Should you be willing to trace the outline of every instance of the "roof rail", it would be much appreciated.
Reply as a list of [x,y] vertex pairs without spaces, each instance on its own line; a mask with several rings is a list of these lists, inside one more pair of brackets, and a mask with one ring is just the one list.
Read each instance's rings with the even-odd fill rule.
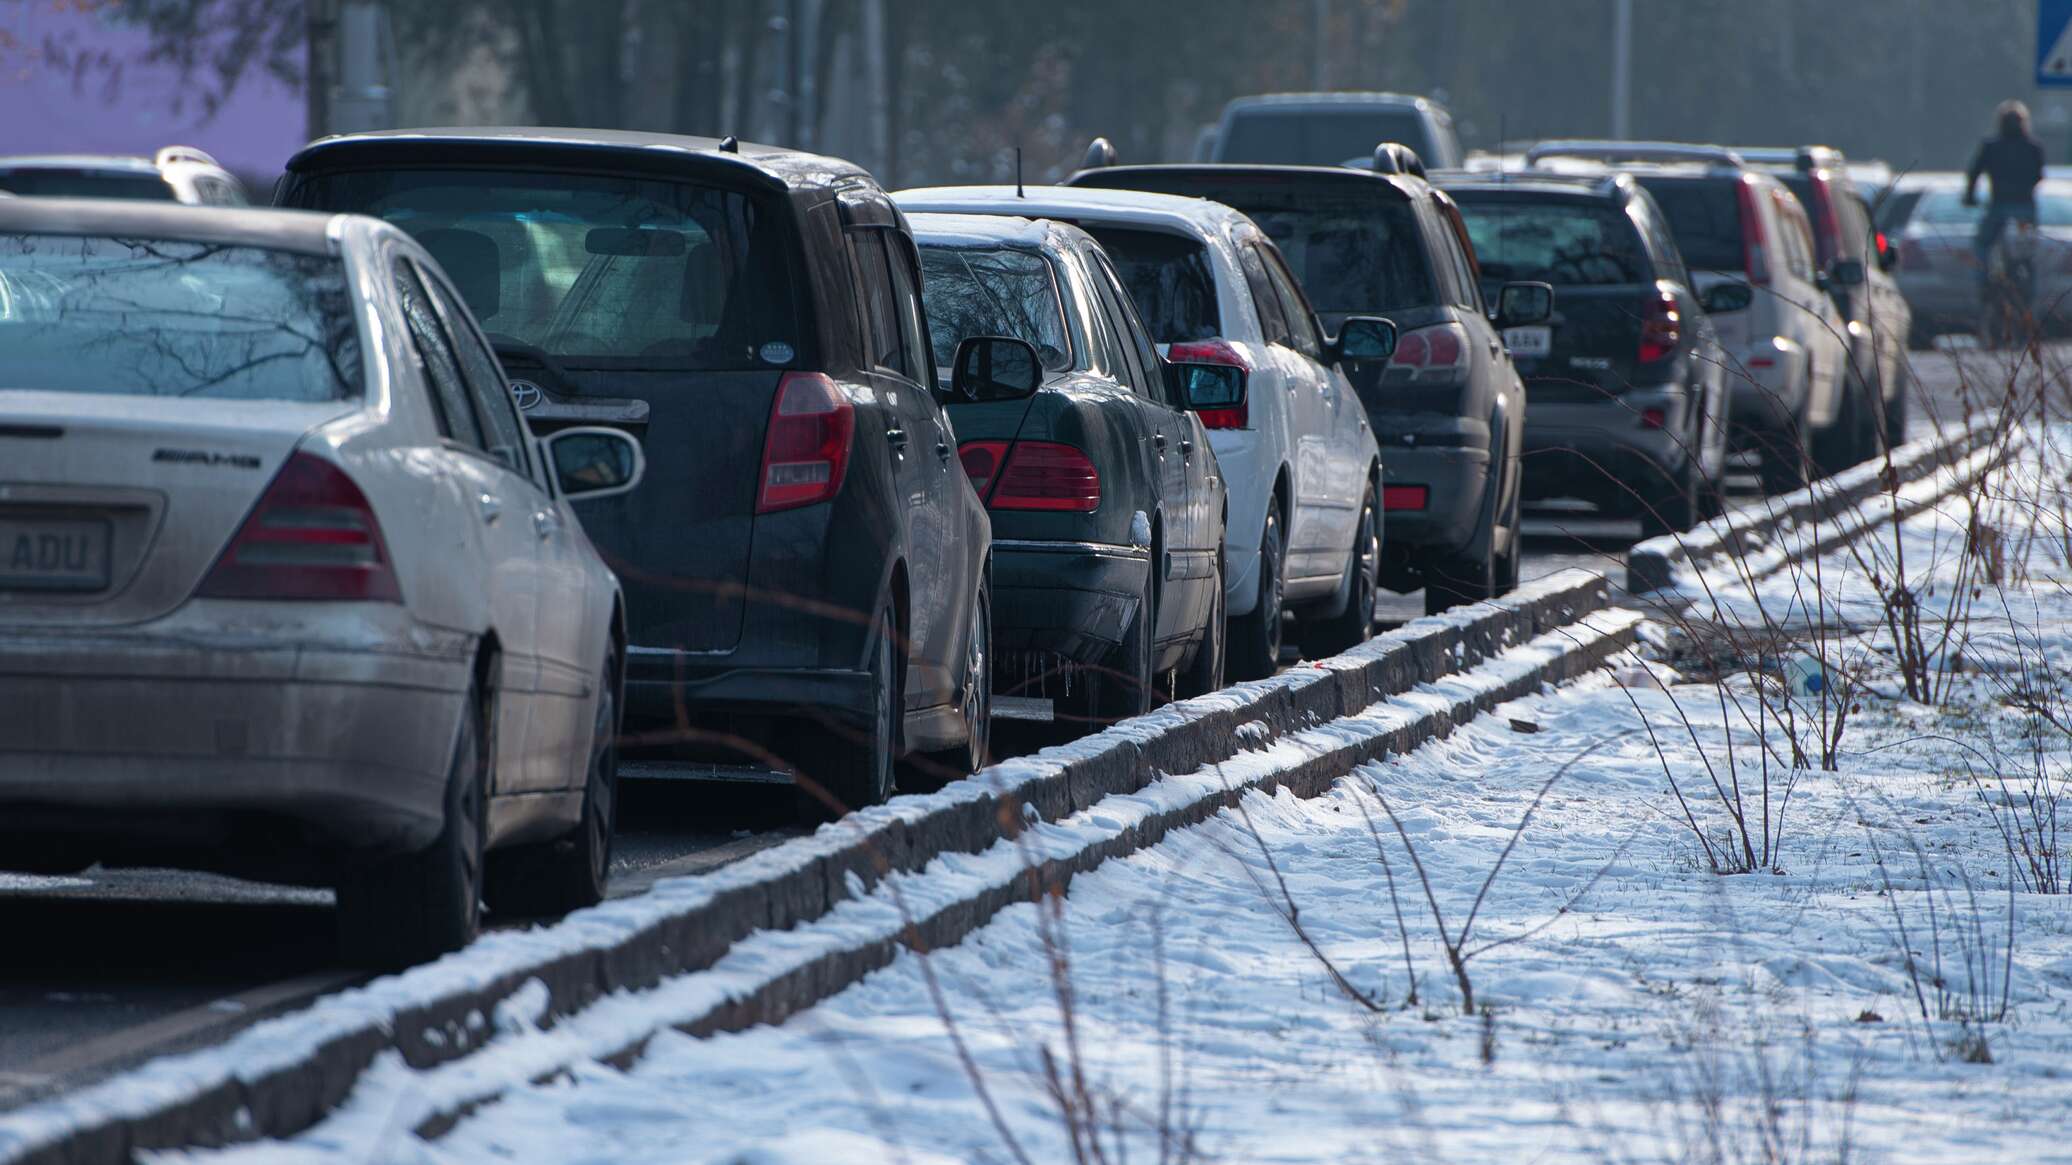
[[1373,156],[1372,169],[1379,174],[1398,174],[1426,178],[1426,168],[1415,151],[1406,145],[1396,142],[1385,141],[1377,144]]
[[1732,147],[1747,163],[1770,166],[1789,166],[1801,172],[1824,168],[1839,168],[1847,164],[1843,152],[1830,146],[1814,144],[1794,147]]
[[154,165],[161,167],[180,162],[191,163],[220,167],[220,165],[212,155],[197,147],[181,145],[169,145],[158,150],[154,158]]
[[1097,169],[1116,165],[1118,161],[1118,154],[1112,142],[1104,136],[1096,136],[1089,145],[1082,161],[1082,169]]
[[1533,146],[1526,152],[1526,164],[1531,167],[1547,157],[1565,157],[1590,159],[1608,162],[1686,162],[1739,167],[1744,164],[1742,157],[1734,151],[1723,146],[1665,142],[1647,142],[1573,139],[1544,141]]

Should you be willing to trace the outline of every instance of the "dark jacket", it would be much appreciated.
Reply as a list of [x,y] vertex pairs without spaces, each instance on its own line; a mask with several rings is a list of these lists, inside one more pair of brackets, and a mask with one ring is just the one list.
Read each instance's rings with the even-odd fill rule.
[[2024,130],[2009,133],[2004,130],[2000,135],[1983,142],[1966,172],[1965,194],[1968,201],[1973,196],[1978,179],[1982,173],[1990,180],[1990,202],[2001,205],[2030,203],[2034,201],[2034,190],[2043,178],[2045,161],[2042,145]]

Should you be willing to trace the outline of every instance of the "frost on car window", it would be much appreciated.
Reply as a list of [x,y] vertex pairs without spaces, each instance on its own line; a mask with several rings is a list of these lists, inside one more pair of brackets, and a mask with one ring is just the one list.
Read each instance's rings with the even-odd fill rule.
[[1193,238],[1157,231],[1082,225],[1109,255],[1142,320],[1156,342],[1162,344],[1209,339],[1221,335],[1216,289],[1205,246]]
[[0,389],[233,399],[326,401],[358,396],[361,392],[358,334],[344,277],[338,260],[253,247],[171,240],[9,233],[0,239]]
[[1034,251],[1006,248],[936,247],[921,241],[919,248],[931,345],[938,369],[952,368],[955,349],[962,339],[979,336],[1005,336],[1025,340],[1035,347],[1046,371],[1059,371],[1072,367],[1072,345],[1066,331],[1053,269],[1047,259]]
[[1561,286],[1614,285],[1640,282],[1647,278],[1647,266],[1639,234],[1626,214],[1608,205],[1574,200],[1527,201],[1505,198],[1483,198],[1459,193],[1455,194],[1485,279],[1494,282],[1525,280],[1542,281]]

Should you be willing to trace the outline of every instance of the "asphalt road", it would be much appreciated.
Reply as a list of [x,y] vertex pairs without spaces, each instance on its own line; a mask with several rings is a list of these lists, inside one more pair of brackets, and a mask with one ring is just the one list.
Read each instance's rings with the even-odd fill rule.
[[[0,1109],[155,1055],[219,1039],[230,1031],[360,980],[333,959],[329,892],[268,886],[174,870],[91,870],[74,879],[0,875]],[[659,878],[707,870],[797,834],[787,787],[745,782],[645,781],[627,785],[614,872],[614,896],[641,892]],[[1637,522],[1601,519],[1586,509],[1529,513],[1522,577],[1527,581],[1579,565],[1606,570],[1621,580],[1624,550],[1638,535]],[[1965,398],[1979,399],[2005,380],[2006,353],[1946,350],[1916,357],[1919,391],[1912,421],[1915,436],[1930,432],[1936,419],[1955,420]],[[1003,724],[995,740],[1009,754],[1038,747],[1054,736],[1038,727]],[[1422,596],[1384,594],[1381,618],[1393,624],[1422,614]]]

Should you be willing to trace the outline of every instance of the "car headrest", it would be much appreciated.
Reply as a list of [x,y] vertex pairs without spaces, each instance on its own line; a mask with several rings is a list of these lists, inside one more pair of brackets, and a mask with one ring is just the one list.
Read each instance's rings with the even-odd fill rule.
[[417,240],[439,265],[478,319],[495,316],[500,311],[500,249],[492,237],[480,232],[457,228],[442,228],[424,232]]

